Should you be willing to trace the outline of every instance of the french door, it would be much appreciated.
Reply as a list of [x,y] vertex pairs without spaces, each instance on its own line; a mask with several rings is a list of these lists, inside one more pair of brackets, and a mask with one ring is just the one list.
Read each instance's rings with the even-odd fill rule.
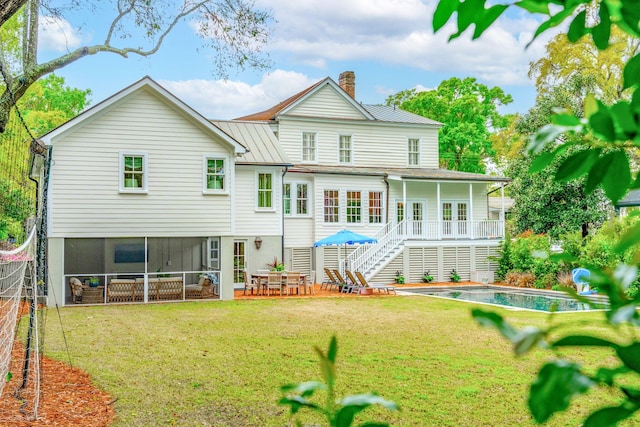
[[234,243],[233,276],[234,280],[234,287],[238,288],[244,286],[244,271],[246,267],[246,240],[235,240]]
[[[426,200],[407,200],[407,208],[406,212],[409,220],[407,223],[407,237],[421,237],[424,230],[424,222],[426,218]],[[404,219],[405,211],[402,201],[397,201],[397,214],[398,223]]]
[[468,203],[464,201],[442,201],[442,236],[446,238],[451,238],[468,237],[469,233],[468,226]]

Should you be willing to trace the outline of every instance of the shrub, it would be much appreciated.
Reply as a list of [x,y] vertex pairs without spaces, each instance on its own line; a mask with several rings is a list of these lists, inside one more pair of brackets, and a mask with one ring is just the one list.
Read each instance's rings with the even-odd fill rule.
[[537,289],[551,289],[557,283],[556,280],[556,275],[553,273],[548,273],[534,280],[533,287]]
[[575,285],[573,281],[572,273],[569,271],[561,271],[557,276],[557,281],[560,286],[567,288],[571,287],[575,288]]
[[457,272],[456,269],[453,269],[450,274],[450,278],[452,282],[459,282],[461,278]]
[[533,274],[529,273],[519,273],[516,286],[521,287],[533,287],[535,278]]

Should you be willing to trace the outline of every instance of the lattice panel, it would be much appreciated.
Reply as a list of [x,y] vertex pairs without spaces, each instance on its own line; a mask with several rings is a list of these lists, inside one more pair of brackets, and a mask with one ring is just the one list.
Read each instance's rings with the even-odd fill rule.
[[311,270],[312,250],[311,248],[291,248],[291,271],[298,271],[305,274],[309,274]]

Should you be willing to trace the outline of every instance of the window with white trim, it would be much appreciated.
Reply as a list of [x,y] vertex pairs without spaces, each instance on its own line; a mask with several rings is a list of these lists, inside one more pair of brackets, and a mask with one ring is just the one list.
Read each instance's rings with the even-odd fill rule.
[[302,137],[302,162],[316,162],[316,147],[317,149],[316,140],[316,132],[303,132]]
[[273,209],[273,184],[274,180],[273,173],[266,173],[259,172],[257,175],[257,209]]
[[361,213],[362,207],[362,193],[359,191],[346,191],[346,219],[347,223],[362,223],[362,217]]
[[420,166],[420,150],[419,139],[413,138],[409,138],[408,141],[407,151],[408,153],[408,166]]
[[368,217],[369,223],[374,224],[378,224],[382,223],[382,192],[378,191],[369,191],[369,213]]
[[344,163],[348,164],[352,163],[352,140],[351,135],[339,135],[339,163]]
[[129,192],[147,192],[147,157],[146,153],[120,153],[120,191]]
[[285,183],[283,187],[284,211],[285,215],[296,216],[309,216],[309,196],[308,198],[309,187],[309,183]]
[[208,242],[208,248],[207,265],[208,269],[220,269],[220,238],[218,237],[207,238]]
[[339,223],[339,190],[324,190],[323,218],[325,223]]
[[222,192],[226,190],[226,175],[225,158],[205,157],[205,191],[210,192]]

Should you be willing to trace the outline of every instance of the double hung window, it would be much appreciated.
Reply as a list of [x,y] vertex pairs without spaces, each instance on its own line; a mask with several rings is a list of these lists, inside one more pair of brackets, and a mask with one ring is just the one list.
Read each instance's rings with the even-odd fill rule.
[[324,196],[323,215],[325,223],[339,223],[339,190],[324,190]]
[[305,183],[285,183],[283,188],[284,210],[285,215],[296,216],[309,216],[309,209],[308,188],[309,184]]
[[147,192],[147,157],[145,153],[120,153],[120,191],[127,192]]
[[302,137],[302,162],[317,162],[316,154],[317,146],[316,142],[316,138],[317,134],[314,132],[303,132]]
[[221,158],[206,157],[205,160],[205,190],[208,192],[221,192],[226,190],[227,181],[226,174],[225,159]]
[[420,166],[420,152],[419,139],[413,138],[408,138],[408,151],[407,149],[408,156],[408,166]]
[[257,209],[268,210],[273,209],[273,184],[274,180],[273,177],[273,173],[257,173]]
[[359,191],[347,191],[346,194],[347,198],[346,203],[346,217],[347,223],[362,223],[362,193]]
[[351,135],[339,135],[339,163],[352,164],[352,140]]

